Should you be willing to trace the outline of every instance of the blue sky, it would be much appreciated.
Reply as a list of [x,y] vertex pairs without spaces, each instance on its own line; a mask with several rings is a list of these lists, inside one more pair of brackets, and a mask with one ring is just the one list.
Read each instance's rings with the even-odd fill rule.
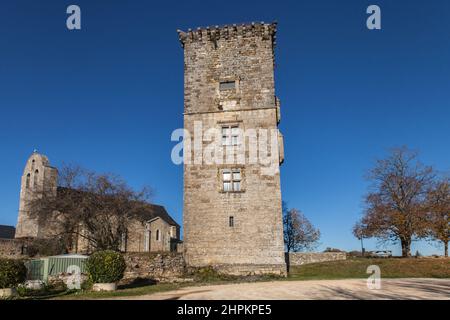
[[[180,224],[182,220],[182,167],[171,164],[170,153],[174,143],[170,141],[171,131],[182,126],[183,98],[183,52],[175,30],[220,24],[277,20],[279,24],[276,53],[276,91],[282,102],[282,131],[285,137],[286,161],[282,168],[282,193],[289,206],[299,208],[322,232],[321,249],[329,246],[350,250],[359,248],[359,242],[351,236],[351,228],[361,213],[361,200],[368,187],[364,175],[378,157],[383,157],[389,147],[405,145],[420,151],[422,160],[442,171],[449,171],[450,109],[450,2],[445,0],[423,1],[233,1],[182,1],[178,2],[65,0],[39,1],[12,0],[0,2],[0,164],[2,168],[0,183],[0,224],[16,224],[20,178],[26,159],[35,148],[49,157],[53,165],[60,166],[64,163],[75,163],[100,172],[113,172],[121,175],[133,186],[151,185],[155,190],[154,202],[163,204]],[[78,4],[82,11],[82,31],[68,31],[65,25],[66,9],[69,4]],[[380,5],[382,14],[382,30],[370,31],[366,28],[366,7],[371,4]],[[417,243],[412,248],[426,254],[442,251],[425,243]],[[366,248],[375,249],[377,241],[369,241]]]

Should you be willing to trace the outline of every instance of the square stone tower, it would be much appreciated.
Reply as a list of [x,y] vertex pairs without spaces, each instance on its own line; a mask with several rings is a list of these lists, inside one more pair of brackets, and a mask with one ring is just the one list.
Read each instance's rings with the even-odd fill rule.
[[[275,95],[274,80],[274,53],[276,24],[253,23],[249,24],[206,28],[178,32],[184,51],[184,151],[184,234],[185,256],[188,266],[199,267],[212,266],[221,272],[233,274],[286,274],[286,268],[284,250],[279,166],[284,159],[282,137],[278,130],[280,115],[279,101]],[[246,160],[227,161],[228,154],[237,154],[240,149]],[[265,148],[259,144],[263,140],[269,140],[267,156],[272,162],[262,161]],[[215,157],[213,161],[206,156],[212,149]]]

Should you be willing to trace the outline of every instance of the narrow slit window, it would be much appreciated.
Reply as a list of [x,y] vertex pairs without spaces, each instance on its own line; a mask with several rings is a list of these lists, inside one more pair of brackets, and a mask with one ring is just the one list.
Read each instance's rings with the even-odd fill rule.
[[236,86],[236,85],[235,81],[223,81],[222,83],[221,81],[219,87],[221,91],[228,90],[235,90]]
[[36,188],[38,184],[38,180],[39,172],[37,169],[34,173],[33,182],[33,187]]
[[234,227],[234,218],[235,217],[231,216],[229,218],[229,227]]

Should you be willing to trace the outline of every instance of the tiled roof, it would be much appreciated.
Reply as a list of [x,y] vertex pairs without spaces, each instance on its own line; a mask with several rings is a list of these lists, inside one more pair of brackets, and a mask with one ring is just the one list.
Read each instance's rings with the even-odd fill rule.
[[15,233],[15,227],[11,226],[0,225],[0,239],[14,239]]

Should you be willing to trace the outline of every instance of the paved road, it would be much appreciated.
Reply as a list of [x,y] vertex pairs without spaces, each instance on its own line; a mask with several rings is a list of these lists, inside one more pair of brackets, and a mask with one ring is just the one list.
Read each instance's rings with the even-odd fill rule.
[[381,281],[381,290],[368,290],[365,279],[353,279],[351,280],[330,280],[308,281],[282,281],[236,284],[195,287],[188,287],[173,291],[128,298],[128,299],[151,300],[177,299],[186,300],[213,300],[246,299],[257,300],[272,299],[276,300],[317,299],[443,299],[450,300],[450,279],[387,279]]

